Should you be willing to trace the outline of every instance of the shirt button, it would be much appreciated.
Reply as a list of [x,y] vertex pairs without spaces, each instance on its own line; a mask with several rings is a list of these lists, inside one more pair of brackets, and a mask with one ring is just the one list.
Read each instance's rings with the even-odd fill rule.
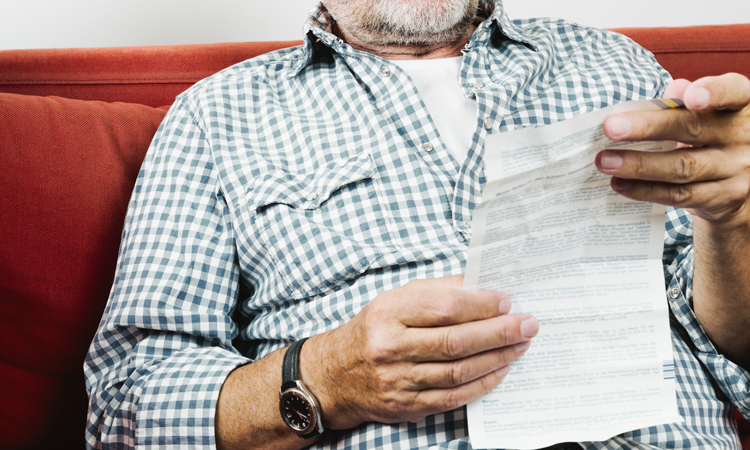
[[429,152],[433,150],[434,148],[434,147],[431,143],[427,142],[422,145],[422,150]]
[[491,117],[487,116],[484,120],[484,125],[485,129],[489,130],[493,127],[494,121]]
[[382,68],[381,66],[380,72],[382,76],[387,77],[390,75],[390,70],[388,67],[384,66]]
[[669,290],[669,295],[672,299],[676,299],[680,294],[680,290],[676,287]]
[[484,88],[485,87],[484,84],[480,83],[474,83],[476,84],[472,84],[471,87],[472,90],[480,90]]
[[310,195],[307,197],[307,200],[311,202],[319,198],[319,194],[315,193]]
[[471,229],[472,227],[472,222],[470,221],[466,221],[465,224],[466,228]]

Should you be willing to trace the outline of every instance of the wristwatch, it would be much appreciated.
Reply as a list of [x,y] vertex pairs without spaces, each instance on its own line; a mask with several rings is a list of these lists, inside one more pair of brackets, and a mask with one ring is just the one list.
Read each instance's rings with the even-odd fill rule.
[[284,357],[282,369],[282,383],[279,393],[280,399],[279,406],[282,420],[303,439],[308,439],[320,436],[324,431],[318,402],[299,379],[299,356],[302,346],[308,338],[304,338],[293,343],[287,351]]

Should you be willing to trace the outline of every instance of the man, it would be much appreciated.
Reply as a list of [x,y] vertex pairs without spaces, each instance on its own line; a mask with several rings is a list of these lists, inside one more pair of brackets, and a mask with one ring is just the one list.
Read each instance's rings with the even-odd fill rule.
[[[527,351],[540,326],[530,315],[509,314],[510,300],[500,292],[462,290],[462,275],[471,230],[470,219],[484,183],[482,153],[486,136],[520,127],[551,123],[628,99],[683,97],[688,110],[610,116],[604,128],[612,139],[674,139],[688,144],[675,152],[645,155],[624,150],[602,152],[596,160],[600,170],[613,176],[612,188],[626,197],[690,209],[669,209],[664,261],[673,325],[678,404],[685,422],[629,432],[603,443],[570,444],[568,448],[738,448],[730,403],[748,412],[750,333],[748,274],[750,161],[748,114],[750,81],[737,75],[672,83],[650,54],[620,35],[553,20],[509,21],[499,2],[464,0],[325,0],[307,23],[305,44],[242,63],[203,81],[179,97],[156,135],[138,180],[125,227],[119,265],[109,304],[85,365],[91,405],[87,442],[90,447],[302,448],[306,446],[340,448],[469,448],[464,405],[498,385],[511,369],[508,365]],[[448,109],[435,102],[435,83],[419,74],[421,64],[439,60],[455,65],[454,83],[437,82],[447,96],[460,92]],[[401,59],[423,60],[417,66],[399,65]]]

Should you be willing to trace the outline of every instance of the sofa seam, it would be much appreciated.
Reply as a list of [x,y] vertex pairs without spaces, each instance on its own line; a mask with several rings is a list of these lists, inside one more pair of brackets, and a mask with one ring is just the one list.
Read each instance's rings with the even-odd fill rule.
[[651,49],[650,50],[653,54],[665,53],[714,53],[718,54],[725,53],[739,53],[750,52],[750,47],[744,47],[742,48],[717,50],[713,49],[709,49],[693,48],[695,49],[675,48]]
[[43,83],[47,84],[51,83],[60,84],[162,84],[185,83],[193,83],[205,77],[198,77],[191,79],[163,79],[153,80],[131,79],[106,79],[86,81],[51,79],[4,79],[0,78],[0,83],[7,83],[28,84]]

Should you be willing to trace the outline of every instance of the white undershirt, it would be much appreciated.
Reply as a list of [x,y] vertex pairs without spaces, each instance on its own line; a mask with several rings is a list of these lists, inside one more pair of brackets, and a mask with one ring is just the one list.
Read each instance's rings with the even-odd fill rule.
[[445,144],[457,160],[460,165],[466,156],[476,127],[477,115],[476,101],[472,98],[466,98],[459,85],[459,74],[463,56],[447,58],[418,60],[394,60],[390,61],[403,69],[411,78],[415,84]]

